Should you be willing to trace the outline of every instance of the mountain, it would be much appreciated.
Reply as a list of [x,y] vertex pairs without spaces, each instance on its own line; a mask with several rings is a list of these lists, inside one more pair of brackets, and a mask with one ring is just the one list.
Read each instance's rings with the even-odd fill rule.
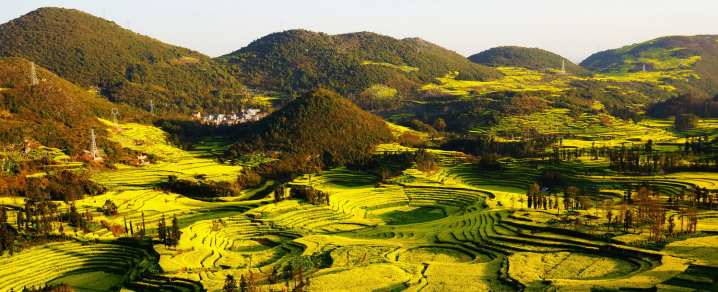
[[404,95],[411,94],[419,86],[454,71],[459,71],[459,79],[486,80],[502,76],[496,70],[470,62],[460,55],[454,52],[417,38],[399,39],[368,32],[333,35],[303,30],[291,30],[268,35],[257,40],[239,50],[217,58],[230,66],[233,73],[247,84],[287,92],[310,92],[320,87],[326,87],[345,95],[355,97],[376,84],[390,87]]
[[562,65],[562,61],[565,62],[565,68],[567,72],[574,73],[584,73],[586,70],[567,59],[557,54],[538,48],[531,48],[515,46],[502,46],[500,47],[495,47],[468,57],[472,62],[488,66],[497,67],[503,66],[514,67],[522,67],[535,70],[556,69],[560,69]]
[[385,122],[379,117],[364,111],[345,98],[330,90],[321,89],[296,99],[281,109],[254,124],[250,124],[241,134],[240,142],[230,147],[230,152],[243,153],[256,151],[273,152],[280,152],[301,158],[302,164],[309,164],[312,159],[320,159],[323,165],[339,165],[369,157],[377,144],[392,141],[392,135]]
[[718,93],[718,35],[698,35],[696,36],[671,36],[658,38],[653,40],[593,54],[581,63],[581,66],[603,73],[617,73],[642,71],[644,67],[650,72],[671,72],[688,75],[695,74],[699,78],[682,78],[681,82],[675,82],[680,86],[703,91],[707,95]]
[[36,66],[37,85],[31,87],[31,62],[21,58],[0,58],[0,140],[4,144],[22,144],[26,140],[34,140],[43,145],[64,150],[71,155],[81,154],[83,150],[89,149],[90,139],[90,129],[95,129],[98,137],[98,146],[111,158],[116,158],[121,150],[113,143],[106,140],[103,131],[107,127],[98,121],[97,117],[109,118],[113,108],[117,108],[122,116],[142,117],[143,115],[126,106],[116,105],[61,78],[46,69]]
[[187,49],[166,44],[123,28],[112,22],[77,10],[58,8],[42,8],[0,25],[0,56],[11,57],[21,57],[31,60],[76,84],[85,87],[97,87],[113,101],[126,103],[147,109],[152,99],[158,110],[187,112],[195,109],[216,107],[239,100],[244,95],[245,89],[225,68],[206,56]]

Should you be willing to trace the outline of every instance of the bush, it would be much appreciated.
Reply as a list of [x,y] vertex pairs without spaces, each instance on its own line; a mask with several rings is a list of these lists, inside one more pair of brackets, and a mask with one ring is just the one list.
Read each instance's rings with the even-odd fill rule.
[[407,132],[402,134],[398,137],[398,143],[402,145],[408,147],[413,147],[415,148],[424,145],[424,141],[418,135],[411,133]]
[[167,191],[184,195],[190,197],[200,199],[235,196],[239,195],[240,191],[238,185],[225,182],[198,181],[179,179],[175,176],[169,176],[166,182],[164,182],[159,185],[161,189]]
[[261,184],[263,179],[261,175],[255,171],[253,170],[246,170],[248,171],[244,171],[238,176],[237,181],[238,187],[243,188],[251,188],[257,186]]
[[699,118],[694,114],[680,114],[675,116],[674,124],[674,128],[677,130],[688,130],[696,128],[698,126]]
[[415,162],[417,167],[420,171],[427,172],[432,172],[438,169],[439,165],[436,161],[435,157],[424,149],[419,149],[415,155]]

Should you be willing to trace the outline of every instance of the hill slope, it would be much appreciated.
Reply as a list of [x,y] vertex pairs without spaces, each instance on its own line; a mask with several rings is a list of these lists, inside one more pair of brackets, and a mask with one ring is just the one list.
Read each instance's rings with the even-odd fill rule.
[[483,80],[497,78],[501,74],[490,68],[472,63],[456,53],[419,39],[397,39],[373,33],[363,32],[338,35],[331,35],[303,30],[292,30],[268,35],[239,50],[218,58],[232,67],[233,73],[246,83],[289,92],[308,92],[320,87],[328,87],[343,94],[355,96],[374,84],[384,84],[404,94],[411,93],[419,85],[431,81],[452,71],[459,71],[461,79]]
[[114,23],[77,10],[57,8],[41,8],[0,26],[0,56],[12,56],[23,57],[51,70],[64,78],[81,86],[97,86],[112,100],[147,108],[149,99],[153,99],[159,110],[187,111],[201,107],[211,107],[235,100],[243,94],[244,87],[222,67],[206,56],[190,50],[170,45],[125,29]]
[[567,59],[557,54],[538,48],[531,48],[515,46],[500,46],[473,55],[467,58],[475,63],[497,67],[501,66],[518,67],[522,67],[537,70],[554,69],[559,70],[564,60],[566,71],[572,73],[582,73],[586,70]]
[[123,116],[142,116],[128,107],[115,105],[105,99],[90,93],[40,67],[36,67],[39,84],[31,87],[30,74],[31,66],[29,61],[21,58],[0,58],[0,144],[20,144],[26,139],[36,140],[44,145],[61,149],[72,155],[79,154],[84,150],[89,149],[90,139],[90,129],[95,129],[98,136],[98,147],[104,150],[107,155],[114,156],[119,149],[107,141],[102,133],[102,129],[107,128],[98,121],[98,117],[110,118],[112,108],[118,108]]
[[[280,110],[275,112],[266,118],[254,124],[249,125],[244,131],[239,143],[235,144],[232,148],[236,151],[242,152],[255,151],[278,151],[288,154],[302,157],[302,163],[309,164],[309,160],[319,158],[324,165],[336,165],[366,158],[374,152],[374,148],[377,144],[390,141],[392,136],[390,131],[382,119],[359,108],[348,100],[329,90],[318,90],[295,100]],[[309,159],[304,161],[305,155]]]
[[605,73],[635,72],[643,70],[644,64],[647,71],[691,71],[697,74],[700,80],[694,80],[682,85],[701,90],[711,95],[718,92],[718,36],[712,35],[700,35],[696,36],[674,36],[664,37],[645,42],[593,54],[580,64],[584,67]]

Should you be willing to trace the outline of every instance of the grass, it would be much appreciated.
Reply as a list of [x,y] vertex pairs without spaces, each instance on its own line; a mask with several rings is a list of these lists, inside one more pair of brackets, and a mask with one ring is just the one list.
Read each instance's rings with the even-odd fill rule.
[[[145,268],[149,265],[150,255],[144,250],[113,244],[82,244],[74,242],[58,242],[31,248],[13,256],[3,255],[0,260],[0,286],[5,290],[13,289],[20,292],[24,287],[40,286],[57,279],[84,289],[102,291],[125,280],[131,271]],[[108,273],[103,277],[99,277],[98,271]],[[92,277],[101,281],[88,281]]]
[[695,261],[695,264],[714,266],[718,266],[718,236],[707,236],[705,237],[699,237],[673,242],[667,245],[665,249],[666,253],[679,257],[690,259]]
[[376,264],[350,269],[330,269],[317,274],[312,280],[308,289],[318,291],[352,291],[363,290],[367,291],[376,290],[400,290],[405,287],[404,283],[410,279],[408,274],[401,269],[393,265],[387,264]]
[[567,89],[567,80],[552,80],[551,76],[545,74],[540,72],[528,69],[515,67],[499,67],[498,70],[505,75],[498,80],[488,81],[457,80],[458,72],[447,74],[446,76],[437,78],[435,83],[430,83],[425,85],[420,89],[423,91],[437,91],[443,94],[458,96],[480,96],[488,93],[505,91],[520,92],[545,92],[553,95],[558,94]]
[[[497,70],[503,73],[503,77],[496,80],[488,81],[457,80],[458,72],[451,72],[421,87],[421,91],[436,93],[470,99],[484,96],[494,92],[511,92],[540,94],[548,98],[558,97],[562,93],[571,87],[570,83],[577,80],[597,82],[604,85],[605,89],[617,90],[627,94],[641,94],[627,88],[623,89],[622,84],[640,83],[654,86],[666,92],[672,92],[676,90],[672,83],[676,81],[687,81],[700,79],[699,75],[691,68],[694,63],[700,60],[699,56],[680,58],[669,56],[670,52],[645,52],[640,58],[623,62],[621,67],[588,76],[579,76],[568,74],[560,74],[556,71],[539,71],[516,67],[498,67]],[[639,64],[646,64],[652,69],[645,71],[637,71],[633,69]]]
[[473,261],[473,256],[462,251],[453,249],[438,247],[420,247],[407,250],[407,251],[402,254],[399,259],[401,261],[415,263],[433,262],[448,263],[464,263]]
[[[571,115],[567,109],[554,108],[527,115],[513,115],[502,118],[497,126],[474,128],[473,132],[488,134],[511,141],[515,137],[519,137],[529,129],[534,129],[542,134],[570,134],[571,138],[563,139],[562,146],[584,148],[608,146],[609,147],[625,144],[644,143],[651,139],[655,143],[681,143],[685,142],[682,135],[673,131],[672,126],[663,120],[649,120],[636,123],[620,120],[608,115],[583,113],[576,117]],[[704,123],[708,128],[712,126],[712,120]]]
[[401,65],[393,64],[385,62],[377,62],[373,61],[365,60],[360,63],[363,65],[383,66],[384,67],[395,69],[408,73],[414,72],[419,70],[419,68],[406,65]]
[[420,207],[406,207],[396,208],[380,214],[372,213],[372,216],[378,217],[388,225],[411,224],[421,222],[432,221],[446,216],[445,212],[442,208],[427,206],[422,206]]
[[[304,276],[310,279],[309,290],[326,291],[389,290],[514,291],[525,285],[530,289],[581,291],[593,287],[624,288],[628,287],[649,288],[684,274],[690,263],[716,265],[713,250],[715,237],[694,238],[669,244],[664,251],[651,251],[626,245],[645,238],[646,234],[583,230],[555,223],[560,218],[553,211],[525,210],[525,203],[518,202],[542,170],[533,167],[529,159],[503,159],[504,167],[496,171],[482,170],[469,163],[466,155],[451,151],[429,150],[437,159],[439,169],[427,173],[412,167],[395,177],[381,181],[374,174],[346,168],[336,168],[296,178],[286,186],[308,185],[330,194],[329,206],[318,206],[294,199],[274,203],[270,196],[256,195],[270,183],[225,201],[206,202],[156,190],[156,184],[170,175],[189,178],[202,173],[210,180],[229,181],[252,162],[235,166],[217,162],[212,157],[223,150],[223,143],[207,141],[190,152],[170,145],[164,132],[155,127],[136,124],[121,124],[118,130],[111,131],[111,139],[126,147],[155,155],[159,159],[152,164],[138,167],[119,165],[114,169],[93,173],[94,180],[108,187],[108,193],[76,201],[81,210],[94,210],[110,198],[118,207],[120,215],[107,217],[95,212],[95,219],[123,225],[125,218],[137,226],[144,215],[148,231],[153,234],[160,217],[178,217],[182,233],[178,246],[173,248],[155,245],[162,276],[198,282],[209,291],[221,291],[226,275],[241,276],[251,272],[266,276],[273,270],[311,258],[328,257],[327,264],[309,263]],[[0,256],[0,288],[66,282],[81,289],[108,290],[111,286],[128,283],[125,271],[146,265],[144,251],[109,243],[84,245],[74,241],[32,248],[12,257]],[[612,120],[610,125],[599,124],[597,116],[570,117],[565,110],[552,110],[532,115],[508,118],[494,128],[482,129],[511,140],[511,128],[531,126],[545,133],[560,132],[571,133],[575,138],[563,141],[565,146],[615,145],[621,141],[640,143],[648,138],[669,143],[679,143],[686,133],[673,132],[667,120],[649,120],[636,124]],[[685,172],[651,176],[628,176],[606,171],[606,160],[583,160],[551,166],[580,182],[597,187],[605,198],[627,186],[649,181],[664,194],[674,194],[696,185],[718,190],[718,177],[715,173]],[[115,236],[103,228],[96,228],[87,234],[67,227],[66,234],[77,239],[115,240]],[[718,213],[701,212],[700,231],[718,230]],[[412,151],[416,149],[395,144],[383,144],[375,151]],[[271,284],[263,278],[259,282],[261,290],[281,290],[284,284]],[[396,136],[406,133],[423,134],[400,126],[388,124]],[[23,204],[19,199],[1,198],[0,203],[16,206]],[[617,250],[621,257],[601,253],[609,246]],[[598,213],[602,219],[606,215],[590,207],[579,215]],[[610,244],[598,238],[605,235],[615,240]],[[714,121],[703,121],[703,128],[713,127]],[[68,208],[60,202],[61,211]]]
[[509,258],[509,274],[514,278],[528,286],[536,285],[536,282],[540,282],[544,280],[563,279],[590,279],[609,278],[623,276],[633,271],[634,267],[631,263],[618,259],[604,256],[565,252],[549,253],[536,253],[524,252],[512,254]]
[[122,285],[125,280],[121,275],[99,271],[94,271],[92,272],[83,272],[75,273],[55,279],[49,283],[52,284],[65,284],[69,285],[75,289],[75,291],[109,291]]

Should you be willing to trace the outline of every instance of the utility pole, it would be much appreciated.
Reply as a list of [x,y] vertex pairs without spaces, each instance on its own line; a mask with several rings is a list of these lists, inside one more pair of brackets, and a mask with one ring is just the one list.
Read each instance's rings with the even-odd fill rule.
[[91,137],[91,144],[90,149],[92,156],[93,160],[97,160],[99,157],[99,155],[96,143],[96,136],[94,130],[95,129],[90,129]]
[[562,74],[566,74],[565,64],[565,60],[562,60],[561,71]]

